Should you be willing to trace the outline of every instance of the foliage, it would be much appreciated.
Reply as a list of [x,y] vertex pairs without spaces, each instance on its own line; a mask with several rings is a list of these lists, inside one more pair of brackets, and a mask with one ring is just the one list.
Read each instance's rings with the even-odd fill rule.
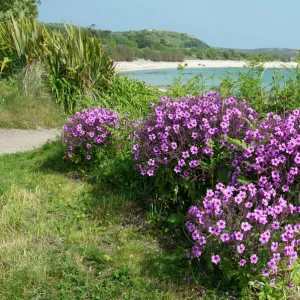
[[63,126],[64,133],[63,134],[63,140],[67,147],[67,157],[77,163],[83,159],[91,160],[96,153],[98,147],[108,142],[111,136],[110,127],[115,128],[119,127],[118,120],[119,122],[119,117],[117,113],[103,108],[96,108],[88,110],[84,109],[81,113],[77,112],[73,118],[68,118],[68,123]]
[[0,25],[0,53],[1,71],[2,75],[7,76],[19,71],[33,63],[39,61],[43,62],[48,76],[47,80],[55,97],[58,104],[67,112],[72,112],[79,108],[82,108],[84,102],[95,102],[99,97],[110,86],[110,82],[114,74],[114,68],[112,60],[108,57],[97,38],[91,37],[85,32],[78,31],[72,26],[65,25],[66,30],[66,34],[62,35],[60,32],[50,31],[43,25],[34,20],[28,20],[22,13],[19,18],[8,20]]
[[[218,182],[215,192],[208,190],[203,202],[189,210],[191,221],[186,224],[195,242],[192,257],[200,257],[202,251],[211,259],[212,263],[219,265],[226,277],[233,277],[240,282],[242,290],[246,288],[250,281],[257,280],[262,283],[270,280],[269,285],[274,286],[277,277],[286,284],[290,284],[290,278],[291,266],[297,258],[300,225],[298,216],[300,212],[298,188],[299,183],[298,168],[300,164],[300,126],[300,112],[298,108],[282,117],[269,112],[266,119],[262,120],[259,126],[255,129],[247,131],[243,139],[245,146],[236,148],[232,165],[235,169],[232,174],[231,183],[227,187]],[[238,272],[234,271],[238,267]]]
[[[267,61],[290,61],[290,56],[295,56],[293,51],[282,51],[282,49],[261,49],[252,53],[248,50],[240,51],[229,49],[222,49],[210,47],[202,41],[185,33],[180,33],[162,30],[148,30],[119,32],[115,32],[108,30],[97,30],[93,25],[84,29],[91,35],[101,39],[101,41],[109,50],[115,61],[131,61],[133,52],[135,58],[147,59],[155,61],[182,61],[186,58],[192,59],[225,60],[250,60],[260,55],[264,55]],[[66,33],[63,24],[54,23],[49,23],[46,27]]]
[[[247,72],[240,71],[236,73],[230,73],[221,79],[221,86],[218,88],[223,96],[234,94],[240,99],[246,99],[253,108],[262,115],[264,115],[268,112],[272,111],[279,114],[283,114],[285,111],[297,108],[300,102],[299,86],[300,82],[299,67],[292,69],[288,69],[274,70],[274,75],[270,84],[266,85],[263,80],[263,76],[265,69],[263,66],[261,58],[256,59],[248,62],[245,67],[249,68],[245,71]],[[283,71],[289,71],[290,75],[283,75]]]
[[10,17],[12,16],[17,17],[21,11],[25,14],[26,18],[32,19],[36,19],[38,15],[38,10],[37,5],[41,3],[41,1],[39,0],[1,0],[0,7],[0,22],[2,22],[6,19],[12,18]]
[[[88,36],[86,32],[76,31],[73,26],[66,26],[67,35],[63,35],[58,32],[45,31],[46,39],[48,43],[42,50],[42,56],[45,63],[48,68],[50,85],[58,101],[66,111],[72,112],[76,110],[76,106],[80,106],[80,98],[85,97],[95,102],[100,96],[109,86],[114,73],[114,68],[112,60],[107,56],[98,39]],[[79,97],[79,103],[76,102]]]
[[49,128],[57,127],[62,125],[65,119],[65,115],[59,110],[49,92],[42,82],[42,78],[44,75],[44,70],[42,65],[38,64],[36,65],[31,65],[20,74],[10,78],[4,79],[0,81],[0,128],[20,128],[24,129]]
[[13,74],[21,72],[26,67],[35,62],[39,61],[39,49],[44,42],[43,31],[44,31],[43,26],[35,20],[28,20],[22,12],[18,19],[10,18],[5,21],[0,23],[0,57],[1,75],[6,77]]
[[111,86],[107,92],[103,95],[100,101],[105,107],[116,110],[117,112],[129,115],[131,119],[135,120],[140,118],[146,115],[150,112],[149,108],[149,104],[156,101],[160,97],[161,93],[157,88],[153,87],[148,87],[142,82],[137,81],[129,77],[124,76],[116,75],[113,80]]
[[193,96],[183,97],[173,100],[163,97],[156,107],[152,105],[153,111],[134,133],[133,157],[141,174],[152,177],[157,176],[157,186],[167,188],[166,196],[167,202],[174,188],[176,196],[183,186],[189,194],[184,197],[185,205],[189,203],[200,195],[194,190],[202,185],[209,185],[223,176],[226,181],[227,161],[230,155],[230,149],[226,150],[227,143],[225,138],[238,139],[248,130],[258,116],[245,102],[238,103],[235,97],[222,99],[215,91],[197,98]]

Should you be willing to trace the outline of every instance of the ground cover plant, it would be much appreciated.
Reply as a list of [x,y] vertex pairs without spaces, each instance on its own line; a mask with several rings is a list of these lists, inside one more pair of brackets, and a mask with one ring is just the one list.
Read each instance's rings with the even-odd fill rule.
[[122,190],[103,184],[101,180],[96,184],[79,176],[75,166],[62,158],[64,150],[59,140],[31,152],[0,156],[0,197],[1,209],[0,220],[1,226],[0,237],[1,241],[0,256],[1,265],[0,286],[0,299],[54,299],[175,299],[194,296],[196,292],[190,284],[186,284],[182,279],[188,275],[188,264],[180,251],[167,252],[159,246],[156,236],[148,225],[147,216],[142,213],[138,203],[134,202],[129,193],[125,194]]
[[[299,157],[299,110],[287,112],[282,117],[271,112],[264,118],[259,119],[259,115],[244,101],[239,102],[235,96],[224,100],[215,92],[211,92],[198,98],[190,95],[186,98],[171,99],[164,97],[156,105],[150,104],[153,112],[146,116],[144,120],[135,124],[132,137],[127,137],[128,143],[134,143],[131,150],[135,166],[141,177],[128,177],[128,181],[140,181],[149,188],[143,197],[149,207],[156,208],[150,214],[151,223],[158,230],[166,230],[171,232],[176,241],[183,240],[181,226],[187,206],[200,198],[200,203],[189,209],[189,221],[185,224],[195,243],[187,258],[198,258],[212,276],[218,275],[218,282],[225,282],[232,294],[242,298],[256,293],[262,297],[284,297],[295,294],[294,287],[298,246],[299,218],[299,195],[297,191]],[[200,193],[192,193],[201,185],[206,196],[203,201]],[[182,248],[189,243],[187,239],[182,245],[181,241],[177,247]],[[195,269],[197,265],[192,262],[190,268]],[[192,282],[200,280],[193,276]],[[157,224],[158,214],[162,217]],[[159,201],[153,205],[153,198]],[[128,163],[128,155],[123,162]],[[144,180],[145,176],[154,180]],[[186,189],[186,193],[182,193],[181,188]],[[222,270],[223,278],[217,270]],[[180,205],[175,205],[179,198]],[[163,210],[157,212],[158,207]]]
[[[234,96],[223,100],[215,91],[199,97],[192,96],[184,97],[174,100],[164,97],[155,107],[153,103],[153,112],[149,114],[139,128],[134,132],[133,158],[136,162],[136,166],[142,175],[157,177],[157,184],[160,190],[165,189],[165,201],[184,201],[186,206],[189,197],[193,200],[197,199],[200,195],[201,190],[213,185],[216,180],[227,180],[228,166],[233,148],[229,148],[227,139],[238,141],[254,124],[259,115],[244,101],[238,102]],[[178,199],[171,196],[175,188]],[[187,192],[181,195],[182,188]]]
[[48,90],[41,81],[41,77],[44,72],[40,65],[33,65],[25,71],[19,74],[6,79],[0,80],[0,128],[20,128],[24,129],[51,128],[60,127],[64,123],[66,116],[57,106]]

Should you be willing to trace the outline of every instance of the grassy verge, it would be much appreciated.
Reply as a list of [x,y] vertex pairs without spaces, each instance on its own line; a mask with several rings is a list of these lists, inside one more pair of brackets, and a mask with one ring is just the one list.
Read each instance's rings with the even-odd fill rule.
[[10,128],[31,129],[35,129],[40,127],[45,128],[53,128],[62,125],[65,119],[63,115],[49,94],[45,92],[39,92],[38,95],[32,94],[26,94],[19,88],[15,82],[7,83],[7,82],[0,84],[0,128]]
[[188,299],[196,293],[187,285],[182,282],[187,268],[187,263],[182,253],[167,253],[159,247],[155,237],[146,227],[146,218],[135,211],[137,205],[126,200],[125,196],[111,192],[106,193],[97,187],[97,194],[93,185],[74,177],[70,179],[71,166],[62,160],[62,149],[59,143],[54,142],[32,152],[0,156],[0,294],[0,299],[176,299]]

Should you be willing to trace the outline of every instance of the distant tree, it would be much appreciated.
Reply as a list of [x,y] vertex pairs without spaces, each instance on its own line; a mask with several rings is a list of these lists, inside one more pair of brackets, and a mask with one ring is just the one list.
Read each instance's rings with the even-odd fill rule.
[[134,58],[132,49],[128,47],[119,45],[118,46],[113,49],[112,49],[111,53],[113,60],[118,61],[133,61]]
[[223,53],[222,53],[225,60],[229,60],[230,58],[230,52],[228,51],[223,51]]
[[205,55],[203,51],[200,50],[196,55],[197,58],[201,60],[205,59]]
[[12,16],[16,17],[22,11],[23,11],[26,17],[29,18],[37,18],[38,16],[38,8],[37,6],[42,2],[39,0],[0,0],[0,22]]
[[97,30],[98,37],[101,38],[109,38],[111,33],[113,32],[109,30]]
[[89,34],[89,35],[94,36],[96,36],[97,38],[98,32],[97,34],[97,30],[95,30],[95,24],[91,24],[88,28],[87,26],[87,30]]
[[167,46],[167,43],[165,39],[163,38],[161,38],[160,41],[161,44],[165,46]]
[[142,33],[139,34],[137,34],[135,38],[135,42],[136,42],[138,48],[140,48],[140,49],[149,47],[150,49],[151,43]]

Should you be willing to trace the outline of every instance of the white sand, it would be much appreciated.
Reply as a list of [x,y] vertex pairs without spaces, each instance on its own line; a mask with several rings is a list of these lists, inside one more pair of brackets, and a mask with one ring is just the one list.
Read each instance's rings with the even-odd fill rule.
[[[245,61],[216,60],[188,60],[184,62],[155,62],[144,60],[138,60],[131,62],[116,62],[116,72],[127,72],[141,70],[169,69],[176,69],[180,63],[182,65],[187,64],[186,68],[241,68],[245,66]],[[265,68],[280,68],[282,67],[293,68],[299,65],[295,62],[290,62],[286,63],[280,62],[268,62],[264,64]]]

